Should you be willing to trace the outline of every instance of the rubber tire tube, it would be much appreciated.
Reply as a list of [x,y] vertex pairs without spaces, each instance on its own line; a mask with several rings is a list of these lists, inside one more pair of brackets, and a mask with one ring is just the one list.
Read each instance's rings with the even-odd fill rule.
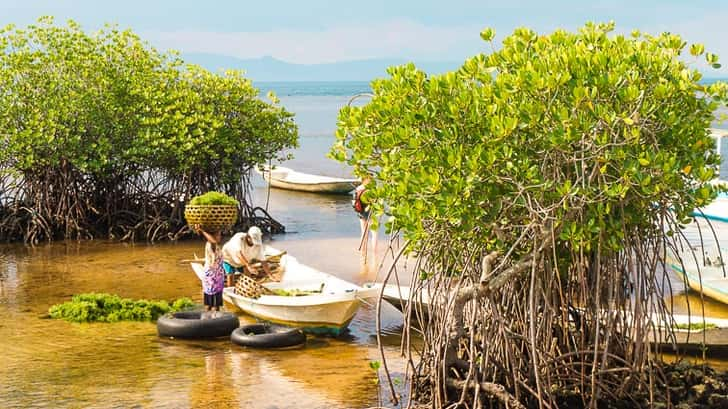
[[217,312],[219,316],[212,318],[201,319],[202,311],[186,311],[167,314],[159,318],[157,322],[157,328],[159,336],[181,338],[212,338],[228,336],[240,325],[238,317],[234,314],[226,312],[221,313]]
[[267,324],[252,324],[242,326],[231,333],[231,342],[238,345],[255,348],[283,348],[301,345],[306,342],[306,335],[299,329]]

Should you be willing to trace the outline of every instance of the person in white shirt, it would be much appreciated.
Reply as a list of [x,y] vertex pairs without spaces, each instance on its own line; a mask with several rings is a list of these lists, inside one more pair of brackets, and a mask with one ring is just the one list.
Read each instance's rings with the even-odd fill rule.
[[239,232],[235,234],[226,242],[222,248],[222,253],[224,262],[223,267],[226,273],[227,286],[232,286],[232,275],[239,272],[242,273],[246,267],[250,275],[255,275],[257,271],[252,268],[251,264],[256,261],[259,261],[265,273],[271,277],[270,269],[265,257],[262,239],[262,232],[257,226],[251,226],[247,233],[243,232]]

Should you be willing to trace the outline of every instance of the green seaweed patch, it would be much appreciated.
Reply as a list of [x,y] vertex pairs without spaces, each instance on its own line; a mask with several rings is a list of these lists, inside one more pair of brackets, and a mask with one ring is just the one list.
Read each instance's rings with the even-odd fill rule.
[[715,324],[711,323],[692,323],[688,324],[676,324],[675,327],[676,329],[689,330],[701,330],[716,329],[717,327]]
[[288,290],[282,289],[276,289],[272,290],[273,295],[282,296],[289,296],[294,297],[299,296],[303,296],[315,294],[320,294],[322,290],[308,290],[292,289]]
[[225,205],[238,206],[238,201],[224,193],[215,191],[211,191],[206,193],[192,198],[189,203],[191,205]]
[[50,318],[61,319],[71,322],[108,322],[131,321],[154,321],[160,316],[169,312],[173,312],[188,308],[195,305],[190,298],[180,298],[171,303],[165,300],[155,301],[142,299],[136,300],[121,297],[116,295],[101,293],[85,293],[72,296],[71,301],[49,307]]

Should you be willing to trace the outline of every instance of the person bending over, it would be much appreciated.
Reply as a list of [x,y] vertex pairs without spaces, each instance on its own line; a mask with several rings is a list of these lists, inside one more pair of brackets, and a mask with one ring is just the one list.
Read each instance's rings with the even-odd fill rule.
[[265,273],[271,278],[271,272],[265,257],[261,231],[257,226],[252,226],[246,233],[242,232],[238,232],[229,239],[222,248],[223,259],[224,261],[223,266],[227,276],[228,286],[232,286],[232,275],[236,273],[242,273],[246,267],[250,275],[255,276],[257,272],[250,264],[258,260],[261,264]]

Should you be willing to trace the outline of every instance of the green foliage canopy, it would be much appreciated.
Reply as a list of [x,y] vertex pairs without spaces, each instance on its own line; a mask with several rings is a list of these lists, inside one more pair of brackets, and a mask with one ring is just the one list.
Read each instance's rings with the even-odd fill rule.
[[50,318],[61,319],[71,322],[107,322],[130,321],[154,321],[160,316],[169,312],[174,312],[195,306],[190,298],[180,298],[171,303],[166,301],[134,300],[126,298],[122,298],[117,295],[98,293],[86,293],[73,296],[71,301],[49,307]]
[[[549,35],[538,35],[529,29],[519,29],[504,40],[501,50],[469,58],[458,71],[430,77],[410,64],[389,69],[390,78],[372,81],[373,99],[364,107],[346,107],[340,111],[337,139],[330,155],[354,166],[358,175],[374,174],[377,184],[370,189],[378,200],[375,208],[392,216],[390,227],[400,228],[416,247],[436,235],[448,234],[448,241],[481,243],[490,249],[510,247],[536,215],[560,224],[561,238],[573,248],[590,248],[603,238],[613,250],[621,249],[625,224],[652,231],[655,217],[671,207],[682,220],[696,207],[715,199],[716,189],[707,183],[717,176],[715,144],[708,131],[717,104],[726,97],[726,84],[719,82],[706,86],[700,85],[701,74],[678,58],[686,45],[677,34],[609,36],[614,24],[588,24],[576,34],[558,30]],[[486,29],[480,36],[489,41],[495,32]],[[717,65],[717,57],[709,53],[707,61]],[[691,48],[695,54],[702,54],[702,47]]]
[[[649,315],[664,317],[671,312],[663,299],[666,269],[661,256],[680,241],[679,230],[691,211],[712,201],[721,188],[709,183],[717,177],[719,159],[709,129],[716,108],[726,101],[726,83],[700,84],[701,74],[683,61],[684,41],[676,34],[616,36],[611,24],[587,24],[575,34],[559,30],[544,36],[522,27],[503,40],[501,49],[469,58],[457,71],[430,77],[411,64],[388,69],[389,78],[372,81],[373,97],[364,107],[347,106],[340,111],[336,141],[329,154],[352,165],[359,177],[374,176],[369,186],[375,215],[387,214],[389,232],[402,232],[417,259],[410,295],[412,301],[426,295],[430,301],[426,323],[420,326],[425,341],[414,349],[421,358],[412,381],[415,399],[428,399],[431,407],[454,405],[488,406],[474,399],[498,399],[503,407],[561,406],[571,395],[579,397],[579,406],[596,407],[617,396],[653,406],[656,361],[652,342],[659,339],[669,342],[669,333],[655,333]],[[718,57],[695,44],[689,52],[718,68]],[[485,42],[494,39],[494,29],[480,32]],[[405,324],[405,339],[409,339],[409,324]]]
[[[12,219],[0,222],[0,237],[89,237],[99,234],[129,233],[130,226],[148,236],[153,231],[173,232],[184,225],[177,201],[208,190],[220,190],[232,195],[245,207],[247,191],[243,183],[251,167],[276,157],[280,151],[297,145],[297,129],[291,114],[277,104],[275,96],[270,95],[271,103],[262,100],[250,81],[238,70],[215,75],[197,66],[183,64],[175,53],[163,54],[150,47],[131,31],[109,26],[89,35],[73,20],[63,27],[54,25],[52,17],[43,17],[35,24],[22,29],[9,24],[0,31],[0,184],[6,187],[0,195]],[[16,212],[21,206],[31,210],[25,214]],[[155,215],[154,225],[150,227],[148,214]]]

